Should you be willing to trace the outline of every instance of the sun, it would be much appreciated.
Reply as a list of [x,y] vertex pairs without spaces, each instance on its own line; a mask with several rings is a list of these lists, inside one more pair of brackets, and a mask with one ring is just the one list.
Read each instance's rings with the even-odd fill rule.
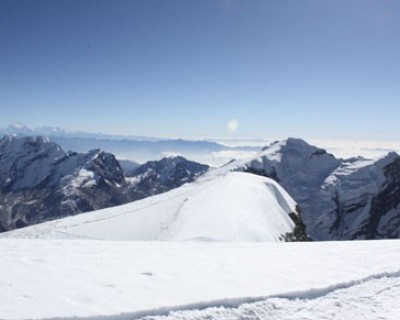
[[234,132],[238,129],[239,125],[239,121],[236,119],[232,119],[228,122],[227,127],[230,132]]

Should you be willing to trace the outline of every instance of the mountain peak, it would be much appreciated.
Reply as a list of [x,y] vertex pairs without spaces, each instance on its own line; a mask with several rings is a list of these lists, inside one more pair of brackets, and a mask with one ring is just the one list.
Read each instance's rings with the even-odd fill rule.
[[38,151],[38,150],[50,152],[51,151],[64,153],[59,145],[50,141],[49,137],[39,136],[32,136],[16,137],[12,135],[6,135],[0,139],[0,149],[2,153],[6,153],[13,152],[19,155],[24,154],[28,154],[34,150]]
[[316,153],[320,155],[326,153],[326,150],[323,149],[308,143],[304,140],[299,138],[295,138],[289,137],[285,142],[284,146],[288,149],[296,150],[307,153],[312,153],[312,154]]
[[276,151],[282,149],[296,150],[304,152],[313,152],[317,150],[325,151],[326,150],[322,149],[310,144],[304,140],[299,138],[297,138],[289,137],[288,139],[275,141],[270,144],[266,146],[261,150],[266,151],[267,151],[272,149]]
[[381,162],[379,161],[386,162],[391,162],[400,158],[400,156],[397,152],[393,151],[390,151],[385,155],[377,159],[376,162]]

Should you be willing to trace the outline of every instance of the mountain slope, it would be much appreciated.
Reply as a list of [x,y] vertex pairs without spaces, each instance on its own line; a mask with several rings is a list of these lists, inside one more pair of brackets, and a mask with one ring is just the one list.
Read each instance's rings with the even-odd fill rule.
[[118,159],[118,161],[121,167],[124,171],[124,173],[128,172],[134,169],[135,169],[140,166],[140,164],[132,160],[120,159]]
[[133,196],[125,187],[125,182],[123,172],[114,156],[99,150],[94,150],[86,154],[80,154],[64,151],[57,145],[42,137],[34,137],[16,138],[9,136],[0,140],[0,232],[40,222],[128,202],[132,200]]
[[209,174],[220,174],[224,172],[235,170],[249,172],[269,177],[279,182],[297,202],[301,209],[301,216],[306,226],[308,234],[315,240],[336,240],[400,238],[400,156],[393,152],[380,159],[374,160],[359,158],[345,160],[336,158],[324,150],[308,144],[304,140],[290,138],[285,141],[276,142],[265,148],[257,157],[245,160],[235,161]]
[[93,150],[84,154],[80,154],[73,152],[66,152],[58,145],[43,137],[27,137],[19,138],[8,136],[0,139],[0,232],[22,227],[45,221],[127,203],[169,190],[194,180],[197,176],[207,170],[208,166],[189,161],[181,157],[167,158],[139,165],[126,177],[124,171],[113,155],[99,150]]
[[97,211],[42,224],[3,234],[2,237],[43,238],[84,238],[114,240],[123,240],[208,241],[265,241],[304,240],[306,237],[300,225],[296,225],[291,216],[297,216],[296,209],[296,204],[286,192],[276,183],[270,179],[246,173],[233,172],[225,175],[208,179],[201,179],[194,183],[188,184],[163,194],[118,207]]
[[321,237],[328,233],[332,238],[347,239],[367,239],[400,238],[400,156],[394,152],[373,161],[365,159],[355,159],[345,160],[324,182],[316,197],[319,201],[314,201],[314,210],[321,212],[320,216],[315,218],[311,225]]
[[196,162],[190,161],[180,156],[174,157],[167,157],[159,160],[147,162],[125,173],[127,182],[131,187],[137,198],[144,198],[148,196],[158,194],[172,189],[193,181],[199,176],[204,173],[209,169],[209,165],[204,165]]

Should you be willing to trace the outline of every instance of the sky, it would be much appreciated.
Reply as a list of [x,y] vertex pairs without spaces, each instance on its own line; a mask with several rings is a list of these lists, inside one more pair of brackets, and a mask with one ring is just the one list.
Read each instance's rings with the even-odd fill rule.
[[247,139],[272,137],[396,139],[400,139],[400,2],[396,0],[285,0],[279,1],[257,0],[246,1],[212,0],[191,1],[183,0],[81,1],[0,0],[0,127],[21,121],[30,127],[57,126],[73,130],[162,137]]

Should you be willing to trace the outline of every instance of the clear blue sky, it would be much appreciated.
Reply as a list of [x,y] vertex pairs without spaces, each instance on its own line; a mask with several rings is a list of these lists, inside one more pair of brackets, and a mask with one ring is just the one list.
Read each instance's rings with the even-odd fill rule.
[[[210,137],[244,138],[255,137],[347,137],[400,138],[400,1],[378,0],[310,0],[192,1],[182,0],[84,1],[8,1],[0,0],[0,127],[19,121],[33,127],[47,125],[83,130],[122,134],[193,138]],[[234,132],[227,130],[227,122],[236,118],[240,126]]]

